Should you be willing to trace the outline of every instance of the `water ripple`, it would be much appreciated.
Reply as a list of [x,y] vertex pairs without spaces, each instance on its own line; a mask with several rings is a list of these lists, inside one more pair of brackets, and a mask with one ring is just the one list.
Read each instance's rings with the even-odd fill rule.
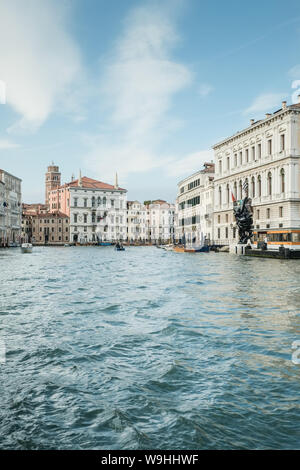
[[36,248],[31,256],[24,256],[17,250],[1,253],[0,339],[6,344],[6,364],[0,364],[1,407],[0,412],[0,449],[7,449],[274,449],[297,449],[300,441],[299,420],[299,366],[291,362],[291,344],[299,338],[300,326],[299,318],[300,296],[299,282],[300,266],[298,262],[254,259],[221,254],[187,256],[146,247],[128,248],[122,255],[109,248]]

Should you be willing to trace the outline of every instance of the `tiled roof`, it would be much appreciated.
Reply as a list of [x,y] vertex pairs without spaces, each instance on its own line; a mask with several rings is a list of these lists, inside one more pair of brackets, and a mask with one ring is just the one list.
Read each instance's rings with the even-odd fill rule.
[[72,181],[61,186],[60,187],[60,188],[69,187],[79,187],[91,189],[107,189],[112,191],[116,190],[127,191],[123,188],[118,187],[117,189],[112,185],[83,176],[81,179],[81,185],[79,185],[79,179]]

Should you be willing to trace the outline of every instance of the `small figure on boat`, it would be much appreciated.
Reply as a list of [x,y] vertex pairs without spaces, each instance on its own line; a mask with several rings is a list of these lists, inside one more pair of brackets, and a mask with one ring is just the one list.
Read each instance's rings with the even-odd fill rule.
[[122,243],[118,241],[115,246],[115,249],[118,251],[125,251],[125,249]]

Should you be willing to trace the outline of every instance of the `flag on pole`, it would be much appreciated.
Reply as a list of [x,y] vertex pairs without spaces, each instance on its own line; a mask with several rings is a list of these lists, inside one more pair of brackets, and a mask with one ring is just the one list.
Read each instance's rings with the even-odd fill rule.
[[231,194],[232,202],[235,203],[236,201],[236,199],[232,190],[231,188]]

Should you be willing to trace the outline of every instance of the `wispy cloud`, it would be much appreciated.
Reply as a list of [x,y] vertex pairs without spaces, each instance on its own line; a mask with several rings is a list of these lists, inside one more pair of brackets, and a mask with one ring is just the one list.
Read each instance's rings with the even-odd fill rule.
[[252,103],[248,108],[244,110],[244,114],[250,114],[254,115],[258,113],[262,113],[266,111],[271,111],[275,108],[280,108],[281,104],[281,101],[287,97],[287,93],[266,93],[260,95],[256,97]]
[[214,155],[212,150],[204,150],[189,154],[182,158],[171,163],[173,164],[168,166],[167,171],[168,175],[172,177],[183,178],[201,169],[206,161],[207,162],[213,161]]
[[203,83],[199,85],[198,89],[198,93],[201,97],[205,97],[209,95],[214,89],[211,85],[204,83]]
[[192,79],[191,73],[185,65],[172,59],[172,51],[179,39],[174,23],[161,5],[157,10],[153,7],[140,7],[131,12],[125,23],[123,34],[119,37],[112,55],[112,59],[106,65],[105,73],[101,81],[101,92],[109,113],[109,117],[105,123],[108,130],[86,140],[91,148],[86,158],[86,164],[104,178],[111,178],[113,169],[117,169],[123,179],[131,172],[140,172],[149,170],[166,164],[172,160],[172,156],[162,155],[158,150],[161,140],[176,127],[178,123],[169,113],[174,95],[189,85]]
[[5,139],[0,139],[0,150],[4,150],[18,148],[19,146],[19,145],[9,140]]
[[25,1],[15,0],[1,0],[0,7],[1,26],[0,31],[0,79],[6,82],[7,102],[21,117],[19,121],[9,129],[11,133],[18,130],[32,131],[39,127],[54,110],[58,109],[69,86],[80,73],[80,59],[77,47],[67,32],[65,19],[66,15],[66,3],[56,0],[29,0]]

